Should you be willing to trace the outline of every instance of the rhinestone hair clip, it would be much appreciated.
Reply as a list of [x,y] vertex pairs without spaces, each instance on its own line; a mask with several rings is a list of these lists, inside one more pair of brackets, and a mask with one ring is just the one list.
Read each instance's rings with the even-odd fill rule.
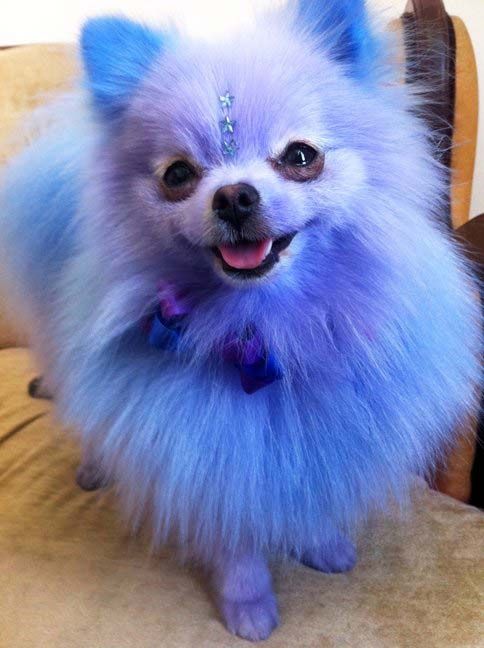
[[228,90],[224,95],[219,96],[219,100],[224,118],[219,122],[222,136],[222,152],[224,156],[233,157],[237,151],[238,147],[234,135],[235,134],[236,122],[232,120],[230,112],[235,99]]

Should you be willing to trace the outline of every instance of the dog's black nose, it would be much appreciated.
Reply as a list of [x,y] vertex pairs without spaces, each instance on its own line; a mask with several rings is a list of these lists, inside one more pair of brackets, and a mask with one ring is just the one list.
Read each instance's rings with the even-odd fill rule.
[[243,183],[228,185],[219,188],[214,195],[212,207],[215,213],[220,219],[229,223],[235,227],[239,227],[245,219],[254,213],[260,202],[260,196],[257,190],[253,186]]

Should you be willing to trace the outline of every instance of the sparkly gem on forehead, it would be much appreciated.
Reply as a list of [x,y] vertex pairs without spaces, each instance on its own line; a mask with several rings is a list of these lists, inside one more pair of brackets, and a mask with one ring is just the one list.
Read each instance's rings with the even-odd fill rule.
[[236,141],[232,139],[229,141],[224,140],[223,143],[222,151],[224,155],[233,157],[237,151],[238,147],[236,142],[234,142]]
[[221,128],[223,133],[228,133],[233,134],[235,129],[236,123],[236,122],[231,120],[229,116],[227,115],[220,123]]
[[227,90],[226,94],[219,97],[219,100],[222,105],[222,108],[231,108],[234,101],[235,97],[230,95],[230,94]]
[[219,123],[222,136],[221,146],[223,155],[229,157],[233,157],[236,153],[238,149],[238,146],[234,136],[236,125],[236,121],[232,120],[230,112],[235,100],[235,97],[231,95],[228,90],[224,95],[219,95],[219,100],[224,118]]

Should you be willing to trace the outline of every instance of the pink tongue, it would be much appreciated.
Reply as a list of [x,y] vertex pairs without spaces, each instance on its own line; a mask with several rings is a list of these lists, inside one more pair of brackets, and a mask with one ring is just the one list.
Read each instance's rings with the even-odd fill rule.
[[223,245],[219,247],[220,252],[225,262],[230,266],[236,269],[253,269],[259,267],[270,252],[272,245],[272,240],[268,239],[258,243],[243,243],[232,246],[228,245]]

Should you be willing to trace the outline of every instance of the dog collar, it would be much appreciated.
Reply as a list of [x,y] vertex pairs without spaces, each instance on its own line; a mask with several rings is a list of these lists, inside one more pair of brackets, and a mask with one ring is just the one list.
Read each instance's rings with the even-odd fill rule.
[[[260,389],[269,385],[283,377],[283,371],[276,357],[266,346],[260,333],[255,326],[249,325],[242,335],[228,334],[219,348],[223,361],[235,367],[239,371],[241,387],[245,393],[252,394]],[[165,352],[177,352],[187,317],[190,311],[186,295],[175,291],[172,286],[164,283],[159,285],[158,296],[158,307],[149,320],[147,327],[148,340],[150,345]]]

